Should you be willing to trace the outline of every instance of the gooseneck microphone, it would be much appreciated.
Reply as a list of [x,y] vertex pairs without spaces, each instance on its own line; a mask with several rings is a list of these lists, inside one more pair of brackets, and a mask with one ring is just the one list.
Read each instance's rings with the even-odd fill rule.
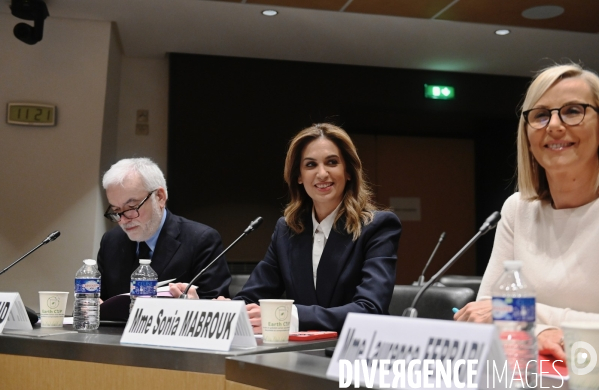
[[[60,236],[60,231],[54,231],[48,235],[46,239],[45,239],[39,244],[34,248],[18,259],[0,272],[0,275],[6,272],[12,267],[35,251],[42,246],[49,243],[49,242],[53,241]],[[33,310],[27,307],[25,307],[29,320],[32,326],[37,323],[38,319],[37,313]]]
[[12,267],[35,251],[42,246],[49,243],[49,242],[53,241],[60,236],[60,232],[59,231],[55,231],[55,232],[50,233],[46,239],[44,239],[41,243],[21,257],[0,272],[0,275],[4,273]]
[[262,216],[257,218],[250,223],[250,224],[239,237],[222,252],[203,269],[190,281],[187,287],[183,293],[178,297],[181,299],[188,299],[188,292],[192,285],[212,264],[220,258],[236,244],[240,240],[247,235],[252,232],[259,227],[263,220]]
[[443,232],[442,232],[438,241],[422,272],[421,276],[418,278],[417,285],[421,287],[425,280],[425,273],[433,258],[440,245],[444,239],[447,233]]
[[497,224],[501,217],[500,213],[496,211],[492,215],[488,217],[473,238],[452,258],[419,290],[414,299],[411,306],[405,309],[402,316],[407,317],[417,317],[417,311],[415,308],[418,301],[425,291],[443,275],[466,251],[484,234],[496,227]]

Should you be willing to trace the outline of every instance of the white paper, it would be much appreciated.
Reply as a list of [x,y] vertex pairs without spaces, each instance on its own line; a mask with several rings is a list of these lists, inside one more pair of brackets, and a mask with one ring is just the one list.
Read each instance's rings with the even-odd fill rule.
[[33,330],[24,305],[21,299],[20,294],[16,292],[10,293],[0,293],[0,334],[4,329],[25,330]]

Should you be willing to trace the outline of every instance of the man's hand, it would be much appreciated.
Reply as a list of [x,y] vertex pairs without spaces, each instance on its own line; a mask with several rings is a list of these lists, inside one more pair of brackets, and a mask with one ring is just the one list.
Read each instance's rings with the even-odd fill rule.
[[[178,298],[179,296],[183,294],[188,285],[187,283],[169,283],[169,291],[174,298]],[[197,294],[196,288],[192,286],[189,290],[188,293],[188,298],[193,299],[199,299],[198,295]]]
[[469,303],[460,310],[454,315],[454,320],[459,321],[473,322],[482,323],[492,323],[492,304],[491,300],[483,300]]

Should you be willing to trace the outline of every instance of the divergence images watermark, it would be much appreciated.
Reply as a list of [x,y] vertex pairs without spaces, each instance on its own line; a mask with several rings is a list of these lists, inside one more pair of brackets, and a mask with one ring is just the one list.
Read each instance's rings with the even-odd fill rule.
[[[516,362],[513,369],[509,369],[507,361],[499,365],[492,361],[487,362],[485,372],[479,372],[479,359],[459,359],[454,361],[434,359],[413,359],[408,361],[401,359],[392,361],[388,359],[379,360],[375,359],[371,360],[363,359],[351,361],[342,358],[339,362],[339,388],[359,387],[361,382],[367,388],[398,388],[428,388],[469,388],[476,389],[482,374],[487,388],[492,389],[518,388],[551,388],[558,389],[563,387],[564,379],[554,365],[562,360],[552,361],[551,366],[561,381],[559,386],[543,386],[542,374],[549,374],[548,367],[550,360],[530,360],[522,367]],[[541,366],[541,371],[537,373],[537,363],[548,362]],[[589,344],[584,343],[589,350],[595,352]],[[596,363],[598,354],[594,353],[594,358]],[[592,371],[587,368],[585,373]]]

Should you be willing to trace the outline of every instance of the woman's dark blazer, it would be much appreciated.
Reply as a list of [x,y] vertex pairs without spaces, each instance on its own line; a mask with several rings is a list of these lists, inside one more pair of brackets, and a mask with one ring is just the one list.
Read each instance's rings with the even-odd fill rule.
[[304,219],[305,230],[300,234],[293,233],[282,217],[278,220],[265,258],[258,264],[240,293],[235,297],[249,303],[258,303],[259,299],[279,299],[285,291],[287,299],[293,299],[298,311],[300,330],[327,330],[340,331],[348,312],[379,314],[387,314],[395,282],[398,244],[401,232],[401,223],[395,214],[385,211],[377,211],[371,224],[363,226],[362,233],[356,241],[352,241],[352,235],[344,231],[345,218],[341,217],[331,231],[322,254],[318,268],[316,290],[314,286],[312,264],[313,230],[311,215]]

